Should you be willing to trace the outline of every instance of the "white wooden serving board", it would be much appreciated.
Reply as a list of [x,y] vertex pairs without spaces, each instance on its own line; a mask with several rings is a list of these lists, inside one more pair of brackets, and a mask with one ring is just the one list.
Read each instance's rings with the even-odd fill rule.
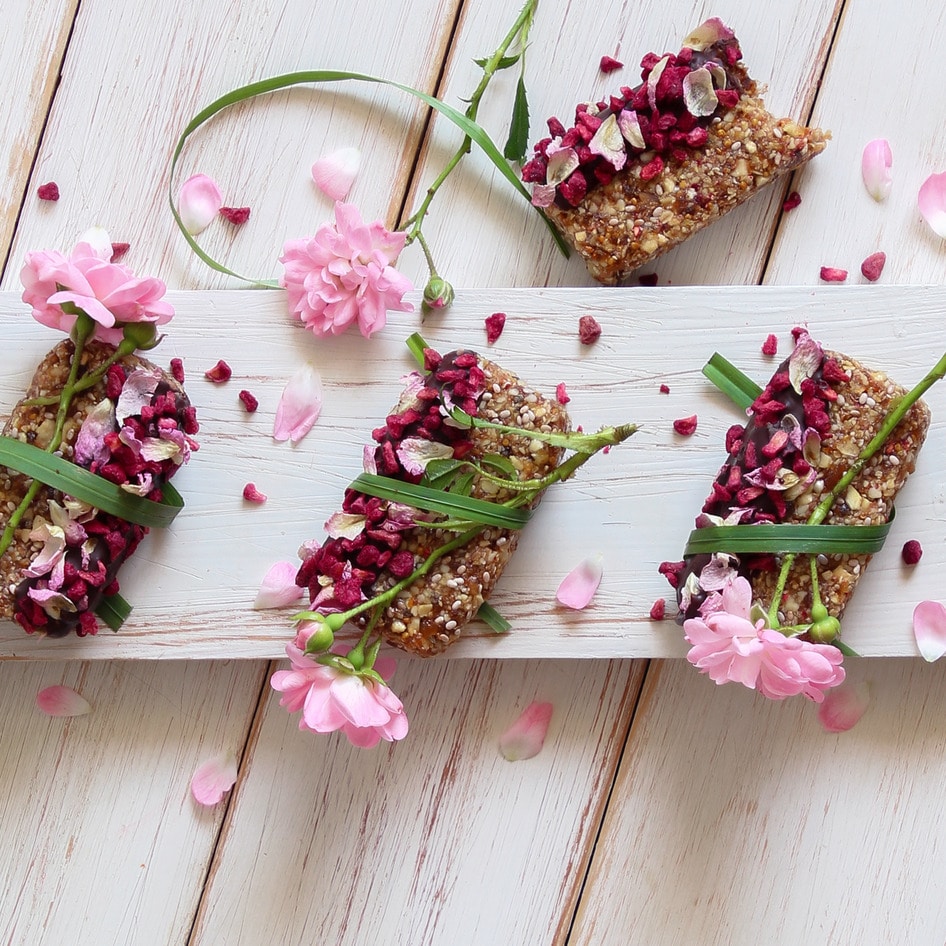
[[[11,623],[0,623],[0,656],[7,658],[279,658],[290,635],[289,610],[259,612],[250,608],[263,574],[275,560],[294,560],[302,541],[323,536],[322,522],[337,509],[344,487],[360,471],[363,445],[397,399],[400,378],[414,367],[403,341],[415,329],[443,351],[458,347],[476,348],[519,374],[527,384],[553,395],[557,382],[566,382],[573,421],[586,429],[631,420],[642,427],[625,445],[593,459],[571,483],[552,488],[528,528],[491,601],[513,624],[513,632],[498,637],[476,623],[449,654],[468,657],[680,657],[687,649],[676,623],[648,618],[654,599],[673,595],[656,568],[661,561],[677,559],[722,459],[724,432],[740,415],[701,375],[701,366],[717,349],[762,384],[790,348],[790,328],[803,322],[825,345],[876,365],[907,386],[918,381],[946,347],[946,288],[845,286],[808,287],[462,290],[449,312],[422,320],[419,313],[392,315],[386,328],[372,338],[314,339],[287,315],[283,293],[263,291],[170,292],[178,312],[154,360],[184,359],[189,395],[199,410],[201,449],[175,480],[188,505],[168,531],[152,533],[120,574],[123,593],[136,609],[118,634],[103,629],[95,638],[54,640],[29,637]],[[946,489],[941,471],[946,427],[945,384],[929,392],[934,422],[916,472],[900,495],[897,519],[884,550],[876,556],[844,619],[844,638],[863,655],[915,655],[910,616],[917,601],[938,596],[946,560]],[[3,354],[0,412],[8,412],[56,336],[36,323],[15,293],[1,293],[0,334]],[[306,361],[321,371],[325,390],[323,414],[312,432],[297,446],[276,443],[271,436],[275,407],[286,379]],[[584,557],[601,555],[605,576],[591,606],[578,613],[557,606],[554,593],[562,577]],[[597,344],[584,348],[577,339],[578,318],[590,312],[604,329]],[[488,349],[482,320],[497,310],[508,315],[503,337]],[[222,357],[233,367],[233,378],[220,386],[205,380],[202,373]],[[898,550],[910,538],[919,539],[925,552],[918,567],[907,569]],[[691,438],[673,433],[672,420],[696,413],[699,427]],[[247,504],[241,495],[248,481],[270,497],[264,505]],[[259,411],[248,416],[237,398],[244,387],[259,397]],[[769,332],[779,337],[779,356],[767,359],[759,350]]]

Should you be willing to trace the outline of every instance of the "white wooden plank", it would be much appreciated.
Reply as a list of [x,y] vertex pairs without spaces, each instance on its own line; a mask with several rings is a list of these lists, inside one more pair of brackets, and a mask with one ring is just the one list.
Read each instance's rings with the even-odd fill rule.
[[[859,265],[870,254],[884,250],[888,260],[880,281],[890,283],[942,282],[946,245],[923,221],[916,206],[919,187],[929,174],[945,170],[946,129],[937,118],[946,112],[946,94],[938,61],[939,40],[946,28],[946,9],[940,4],[911,4],[908,9],[889,3],[851,3],[845,10],[844,21],[817,99],[815,120],[834,131],[834,141],[799,184],[804,203],[784,218],[766,275],[766,282],[817,285],[821,265],[848,269],[850,282],[864,282]],[[868,195],[861,178],[861,157],[864,146],[874,138],[889,138],[893,155],[893,187],[889,198],[878,204]],[[890,318],[900,317],[895,308]]]
[[[619,86],[639,84],[639,61],[649,51],[679,50],[682,39],[707,16],[719,16],[737,32],[751,76],[770,87],[765,100],[775,114],[802,118],[807,114],[841,4],[830,0],[809,0],[777,5],[738,0],[709,5],[691,0],[647,0],[629,6],[620,0],[606,0],[593,4],[567,4],[563,10],[540,3],[530,37],[527,76],[532,127],[530,145],[546,134],[545,120],[553,114],[568,124],[579,101],[597,100]],[[462,284],[482,286],[593,285],[578,257],[564,261],[539,218],[500,176],[491,163],[475,149],[436,198],[425,230],[441,274]],[[775,185],[645,270],[658,273],[661,285],[756,283],[759,277],[788,182]],[[472,60],[494,50],[507,29],[490,3],[465,6],[460,32],[451,59],[442,96],[455,105],[476,87],[480,74]],[[477,118],[501,147],[506,137],[518,71],[512,68],[496,77]],[[458,132],[438,117],[433,126],[436,132],[414,186],[422,194],[457,144]],[[403,269],[421,285],[427,280],[423,257],[405,253]],[[603,76],[597,66],[605,53],[625,63],[624,70]]]
[[[196,943],[330,942],[339,946],[377,942],[430,946],[463,943],[551,943],[562,917],[570,916],[612,773],[640,682],[639,662],[522,662],[502,664],[405,663],[392,681],[413,722],[405,742],[368,751],[353,749],[343,737],[301,733],[272,695],[230,814],[193,937]],[[555,707],[545,749],[532,760],[509,764],[498,753],[497,738],[532,699],[550,700]]]
[[[371,0],[326,0],[317,6],[290,2],[238,6],[170,0],[162,5],[82,3],[63,75],[30,184],[55,178],[63,196],[53,208],[27,204],[4,284],[13,286],[23,254],[39,245],[68,246],[92,223],[107,227],[114,239],[132,244],[126,263],[164,278],[171,286],[201,288],[227,283],[194,258],[175,226],[167,205],[168,169],[171,151],[186,123],[210,101],[244,83],[302,69],[336,68],[363,71],[430,88],[435,83],[457,0],[417,0],[408,4],[379,4]],[[425,109],[402,92],[351,84],[279,94],[219,117],[193,138],[182,161],[180,181],[198,170],[218,179],[227,205],[252,207],[251,220],[238,230],[220,219],[202,237],[207,248],[246,275],[272,278],[282,269],[277,262],[285,239],[306,236],[331,215],[332,202],[313,186],[309,167],[322,154],[348,144],[362,148],[364,165],[350,196],[368,218],[383,217],[392,224],[414,159]]]
[[[421,326],[432,345],[484,347],[483,317],[500,308],[510,316],[493,356],[550,395],[560,380],[568,385],[574,422],[590,427],[635,420],[643,428],[626,445],[592,461],[571,486],[554,488],[524,535],[520,549],[492,598],[517,629],[500,639],[481,627],[450,651],[455,656],[676,656],[686,652],[676,625],[649,620],[651,604],[671,591],[656,570],[662,560],[677,560],[723,456],[724,433],[739,415],[701,375],[701,367],[716,349],[764,382],[774,366],[759,350],[768,332],[777,333],[787,354],[790,328],[803,320],[828,345],[883,368],[903,384],[918,382],[935,358],[946,291],[939,288],[831,287],[800,290],[790,288],[599,290],[592,309],[605,329],[598,344],[583,350],[577,339],[577,319],[589,307],[584,290],[465,292],[446,317]],[[419,324],[416,316],[398,317],[368,345],[358,335],[320,343],[289,322],[277,293],[226,292],[173,295],[179,312],[160,357],[183,356],[202,421],[202,449],[177,480],[190,505],[165,535],[151,537],[122,575],[122,588],[137,610],[121,633],[92,640],[33,640],[9,623],[3,629],[2,654],[20,657],[279,657],[287,634],[287,613],[249,610],[260,580],[272,561],[293,558],[302,541],[316,536],[360,466],[362,446],[396,399],[399,378],[412,367],[402,339]],[[888,548],[876,558],[845,619],[848,642],[864,655],[915,654],[910,618],[916,601],[933,593],[922,579],[946,565],[946,544],[940,532],[946,498],[935,461],[946,437],[946,389],[936,388],[927,396],[936,417],[918,470],[902,494]],[[287,376],[307,359],[320,368],[326,391],[323,415],[313,432],[295,449],[270,438],[277,397]],[[2,402],[11,404],[51,337],[6,296],[2,331],[19,355],[17,370],[0,383]],[[573,564],[599,552],[607,574],[591,608],[568,613],[553,601],[557,584]],[[919,568],[906,571],[897,552],[907,538],[919,538],[926,552]],[[210,385],[201,371],[225,356],[236,372],[227,385]],[[672,420],[695,413],[700,417],[696,435],[685,439],[672,432]],[[236,396],[243,386],[256,392],[262,407],[246,416]],[[249,480],[271,498],[262,506],[247,504],[241,494]],[[891,342],[887,312],[902,312]],[[658,393],[661,381],[670,384],[670,396]]]
[[940,815],[946,771],[946,735],[940,710],[946,697],[946,666],[903,660],[849,663],[850,679],[870,682],[871,704],[864,718],[850,732],[832,736],[820,730],[814,706],[802,700],[773,703],[737,685],[718,687],[681,661],[663,663],[658,677],[649,676],[602,831],[569,946],[622,946],[628,942],[655,944],[724,943],[734,946],[794,946],[799,943],[940,943],[946,934],[946,850],[941,842]]
[[[4,843],[0,848],[0,874],[4,879],[4,895],[0,904],[0,941],[11,944],[68,943],[75,946],[186,942],[226,806],[203,809],[190,798],[189,777],[199,765],[223,750],[240,756],[265,669],[259,664],[220,661],[212,663],[4,664],[0,689],[0,812],[4,826]],[[45,718],[35,706],[36,691],[59,683],[76,688],[94,706],[91,714],[71,719]]]
[[[49,105],[54,93],[56,78],[78,2],[74,0],[47,2],[43,0],[7,0],[3,7],[4,27],[0,34],[0,62],[5,66],[0,72],[0,100],[5,104],[0,113],[0,164],[5,170],[4,185],[0,192],[0,261],[5,255],[10,243]],[[34,192],[27,199],[33,214],[44,217],[53,213],[54,205],[40,204]]]

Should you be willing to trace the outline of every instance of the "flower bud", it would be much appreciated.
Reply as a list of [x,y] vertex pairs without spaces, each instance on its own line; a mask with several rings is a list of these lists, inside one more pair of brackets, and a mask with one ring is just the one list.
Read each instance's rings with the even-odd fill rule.
[[135,349],[145,351],[155,347],[160,340],[156,335],[156,326],[150,322],[133,322],[122,324],[123,338],[134,345]]
[[812,640],[817,643],[830,643],[836,639],[840,632],[840,621],[835,617],[828,616],[813,623],[810,628],[808,633]]
[[321,621],[306,622],[300,627],[296,638],[297,646],[301,645],[300,637],[305,639],[303,648],[306,653],[320,653],[328,650],[334,644],[334,631],[325,620]]
[[453,302],[455,295],[452,285],[441,277],[435,275],[431,277],[426,286],[423,293],[424,307],[431,309],[445,309]]

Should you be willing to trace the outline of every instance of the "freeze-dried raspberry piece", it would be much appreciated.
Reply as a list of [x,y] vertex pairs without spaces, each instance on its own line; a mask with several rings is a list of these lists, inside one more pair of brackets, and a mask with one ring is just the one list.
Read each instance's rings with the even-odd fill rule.
[[232,224],[237,225],[242,225],[249,219],[251,211],[249,207],[221,207],[218,213]]
[[205,372],[205,377],[209,380],[215,383],[223,383],[230,379],[232,375],[232,369],[225,361],[221,359],[210,369]]
[[770,357],[775,355],[777,353],[778,345],[778,340],[776,334],[769,334],[766,339],[761,348],[762,354]]
[[254,483],[247,483],[243,490],[243,497],[246,501],[258,504],[266,503],[267,496],[258,490]]
[[60,198],[60,192],[58,186],[55,182],[51,181],[40,185],[37,189],[37,195],[40,200],[49,201],[58,201]]
[[697,415],[692,415],[688,417],[678,419],[673,422],[673,428],[676,433],[682,436],[690,436],[697,430]]
[[820,277],[822,281],[829,282],[842,282],[846,281],[848,274],[847,270],[832,267],[822,266],[820,270]]
[[258,400],[252,393],[247,390],[241,390],[239,393],[239,399],[242,403],[247,413],[254,413],[258,408]]
[[589,315],[580,316],[579,323],[579,338],[582,344],[586,345],[590,345],[597,341],[601,334],[601,326],[593,316]]
[[607,55],[601,57],[599,65],[600,71],[606,75],[623,68],[623,63]]
[[656,599],[651,608],[649,613],[651,619],[656,621],[663,620],[665,616],[666,606],[666,602],[664,598]]
[[801,195],[796,191],[791,191],[788,195],[783,203],[782,208],[784,212],[788,212],[798,207],[802,201]]
[[503,331],[506,319],[506,314],[501,312],[496,312],[489,316],[484,321],[488,344],[493,344],[498,340]]
[[558,403],[564,406],[566,404],[570,402],[570,397],[568,396],[565,383],[561,382],[556,387],[556,399]]
[[130,248],[130,244],[126,242],[112,242],[111,245],[112,253],[110,259],[110,263],[115,263],[125,256]]
[[886,256],[884,252],[877,252],[867,257],[861,265],[861,273],[869,282],[875,282],[880,276],[886,263]]
[[922,555],[922,547],[918,540],[909,540],[904,545],[901,553],[903,562],[907,565],[916,565],[919,561]]
[[182,360],[179,358],[172,358],[170,361],[170,371],[175,380],[179,383],[183,384],[185,378],[183,364]]
[[670,394],[670,386],[665,383],[661,383],[659,387],[659,392],[662,394]]

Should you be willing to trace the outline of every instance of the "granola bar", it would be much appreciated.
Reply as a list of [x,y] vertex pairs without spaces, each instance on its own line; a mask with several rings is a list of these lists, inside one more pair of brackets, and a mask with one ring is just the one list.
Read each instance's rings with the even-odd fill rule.
[[[825,350],[802,332],[792,356],[784,361],[750,409],[749,423],[732,427],[726,437],[727,458],[719,472],[696,523],[698,529],[712,524],[806,523],[819,502],[838,483],[879,430],[895,402],[908,393],[885,374],[843,354]],[[930,422],[930,411],[923,401],[913,404],[883,445],[839,496],[824,521],[825,525],[879,525],[890,520],[895,497],[913,470]],[[681,620],[696,616],[707,594],[736,573],[750,579],[754,597],[767,608],[777,590],[779,557],[773,554],[730,555],[724,551],[695,555],[678,563],[664,563],[660,568],[676,589]],[[872,556],[865,553],[817,554],[817,570],[821,600],[830,616],[840,618]],[[799,555],[790,569],[779,606],[779,622],[784,625],[807,624],[811,619],[812,591],[809,556]]]
[[747,74],[736,35],[717,19],[710,19],[694,31],[677,54],[648,54],[642,61],[642,83],[635,88],[623,87],[607,101],[577,106],[575,126],[567,130],[557,119],[549,119],[550,136],[535,144],[535,157],[522,168],[523,181],[534,183],[533,203],[541,207],[583,258],[592,277],[609,286],[675,246],[743,202],[767,184],[802,165],[824,149],[831,134],[785,118],[776,118],[766,109],[757,83]]
[[[567,413],[559,403],[525,387],[514,374],[468,350],[442,356],[427,350],[426,374],[415,374],[383,426],[373,431],[374,445],[366,448],[366,470],[410,482],[420,481],[425,458],[464,458],[480,462],[491,454],[507,458],[520,481],[543,477],[556,469],[563,451],[529,437],[498,430],[454,426],[445,415],[445,406],[457,405],[470,415],[490,422],[537,431],[568,431],[570,422]],[[308,588],[313,609],[342,611],[386,591],[409,576],[436,550],[454,538],[455,533],[424,525],[424,513],[395,503],[347,490],[342,511],[326,523],[330,537],[318,548],[307,548],[296,582]],[[389,644],[426,657],[440,652],[456,640],[490,594],[514,552],[519,532],[487,525],[462,546],[437,559],[430,570],[401,590],[384,608],[375,627]],[[469,487],[471,497],[495,501],[507,500],[513,493],[477,473]]]
[[[41,486],[26,506],[12,534],[12,542],[0,558],[0,619],[17,621],[25,630],[58,637],[73,631],[81,635],[97,632],[95,611],[105,598],[118,592],[117,573],[149,529],[100,510],[47,486]],[[133,353],[110,366],[97,383],[75,395],[66,416],[59,455],[118,484],[128,492],[154,500],[161,499],[161,488],[196,446],[192,436],[197,430],[196,416],[178,379]],[[2,434],[43,449],[50,443],[56,425],[57,403],[30,403],[57,396],[67,381],[75,348],[67,339],[48,353],[36,370],[26,395],[14,408]],[[0,465],[0,535],[4,531],[26,498],[34,480]],[[103,366],[115,353],[114,346],[90,341],[83,350],[78,378]]]

